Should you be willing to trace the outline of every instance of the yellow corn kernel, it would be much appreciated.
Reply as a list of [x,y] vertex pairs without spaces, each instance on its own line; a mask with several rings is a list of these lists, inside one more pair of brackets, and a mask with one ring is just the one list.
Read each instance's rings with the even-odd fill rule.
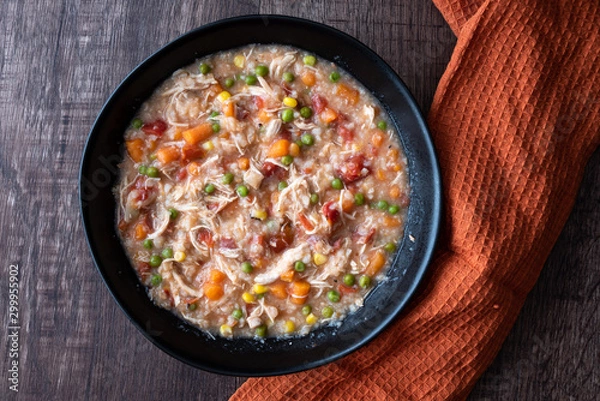
[[319,253],[314,253],[313,256],[313,261],[317,266],[322,265],[327,262],[328,259],[327,256]]
[[292,142],[289,147],[288,151],[290,155],[294,157],[298,157],[300,154],[300,149],[299,145],[293,142]]
[[220,326],[220,334],[225,337],[232,336],[233,332],[232,333],[232,328],[230,325],[224,324]]
[[243,299],[245,303],[251,303],[255,302],[255,296],[247,292],[244,292],[242,295],[242,299]]
[[182,251],[178,251],[174,253],[174,257],[175,261],[180,262],[184,261],[186,258],[186,253]]
[[311,325],[316,323],[318,320],[317,316],[316,316],[312,313],[310,313],[306,318],[306,323]]
[[221,102],[224,102],[228,100],[231,96],[231,94],[227,91],[223,91],[219,93],[218,98]]
[[284,324],[284,328],[285,332],[289,334],[294,332],[295,330],[295,325],[293,321],[289,320],[287,320]]
[[355,143],[353,143],[352,146],[352,150],[356,151],[360,151],[361,150],[361,146]]
[[210,151],[214,149],[214,143],[211,141],[207,141],[202,144],[202,148],[207,151]]
[[254,284],[253,288],[252,289],[255,294],[263,294],[267,292],[268,291],[268,287],[265,286],[260,284]]
[[245,57],[242,55],[236,55],[233,61],[235,66],[239,68],[243,68],[245,64]]
[[295,108],[296,107],[298,103],[296,99],[291,97],[285,97],[283,100],[283,104],[288,107],[293,108]]
[[262,220],[264,221],[267,217],[267,213],[265,210],[261,209],[257,210],[255,210],[252,217],[258,219]]

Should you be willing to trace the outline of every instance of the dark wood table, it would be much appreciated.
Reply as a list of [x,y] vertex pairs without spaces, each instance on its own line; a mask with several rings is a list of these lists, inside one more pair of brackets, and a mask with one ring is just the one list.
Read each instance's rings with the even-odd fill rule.
[[[18,398],[7,386],[10,341],[4,342],[6,353],[1,363],[0,399],[43,400],[98,400],[170,399],[225,400],[245,379],[199,372],[159,351],[136,330],[111,298],[92,263],[84,238],[78,210],[77,177],[82,150],[89,130],[104,101],[127,73],[147,56],[182,33],[207,22],[230,16],[254,13],[280,13],[308,18],[332,25],[358,38],[386,59],[408,85],[426,114],[437,84],[450,58],[456,39],[430,0],[382,1],[368,7],[357,1],[340,0],[303,2],[291,0],[197,1],[105,1],[93,2],[40,0],[35,2],[7,0],[0,2],[0,171],[4,190],[0,191],[0,243],[2,259],[1,328],[8,333],[8,289],[10,265],[19,265],[20,378]],[[515,326],[494,363],[477,384],[469,400],[593,400],[600,392],[599,356],[600,244],[600,152],[596,152],[588,166],[575,208]]]

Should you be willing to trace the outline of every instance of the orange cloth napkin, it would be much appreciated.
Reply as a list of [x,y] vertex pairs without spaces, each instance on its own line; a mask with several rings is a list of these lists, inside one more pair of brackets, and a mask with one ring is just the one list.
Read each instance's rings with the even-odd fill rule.
[[493,359],[511,328],[570,212],[587,161],[600,141],[600,6],[597,0],[433,0],[459,39],[450,63],[439,84],[428,119],[438,154],[443,178],[445,217],[438,253],[417,296],[399,319],[368,346],[335,363],[306,372],[281,377],[249,379],[230,400],[394,400],[465,399],[476,381]]

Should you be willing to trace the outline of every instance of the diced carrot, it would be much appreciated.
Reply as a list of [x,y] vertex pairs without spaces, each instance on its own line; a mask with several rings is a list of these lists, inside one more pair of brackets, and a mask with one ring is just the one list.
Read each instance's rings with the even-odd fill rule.
[[281,281],[277,281],[269,286],[270,292],[272,294],[277,298],[282,299],[284,299],[288,297],[287,290],[287,283]]
[[378,168],[376,171],[376,178],[381,181],[384,181],[386,178],[385,171],[382,169]]
[[137,240],[141,240],[146,238],[147,234],[147,227],[144,223],[140,222],[141,223],[136,224],[135,229],[135,237]]
[[399,187],[397,186],[393,186],[390,188],[389,195],[393,198],[397,198],[399,197],[401,192]]
[[392,170],[395,172],[397,172],[401,171],[402,168],[400,164],[396,163],[395,162],[392,166]]
[[395,148],[392,148],[388,150],[387,154],[388,158],[393,159],[391,160],[396,160],[399,156],[399,150]]
[[225,104],[223,106],[223,114],[228,117],[234,117],[235,113],[235,106],[233,102],[229,101],[230,102],[225,102]]
[[325,108],[321,114],[320,113],[320,118],[324,123],[328,124],[334,121],[338,118],[338,114],[333,110],[329,108]]
[[297,280],[299,281],[294,281],[292,282],[290,291],[292,295],[294,295],[297,297],[301,297],[305,296],[309,293],[311,288],[311,284],[306,281],[302,280]]
[[212,96],[216,95],[222,92],[223,90],[222,86],[218,83],[210,86],[208,90],[209,90]]
[[288,155],[290,142],[286,139],[279,139],[272,144],[268,152],[268,157],[272,158],[276,158]]
[[193,176],[198,175],[200,166],[201,166],[199,163],[195,162],[190,162],[187,166],[186,168],[189,174]]
[[148,139],[147,145],[148,151],[152,151],[156,148],[157,142],[158,141],[154,139],[150,139],[149,141]]
[[401,221],[398,218],[390,216],[386,216],[385,215],[383,224],[384,226],[389,228],[398,227],[401,225]]
[[209,277],[209,281],[213,283],[222,283],[225,279],[227,276],[222,272],[216,269],[214,269],[210,271]]
[[308,71],[303,74],[302,73],[301,79],[303,83],[307,86],[311,87],[311,86],[315,85],[316,81],[316,78],[314,73],[310,71]]
[[144,152],[143,151],[144,141],[139,138],[126,141],[126,148],[128,153],[132,159],[137,163],[142,161]]
[[378,250],[371,255],[369,263],[365,271],[366,274],[372,277],[376,275],[381,269],[385,264],[386,260],[386,256],[382,251]]
[[371,142],[374,146],[379,147],[383,144],[384,139],[384,135],[382,132],[378,131],[377,131],[375,132],[374,132],[371,138]]
[[159,161],[163,164],[167,164],[176,160],[180,159],[180,149],[176,146],[169,146],[158,149],[156,152],[156,156]]
[[203,289],[204,291],[204,295],[210,300],[217,300],[221,298],[224,294],[224,291],[222,285],[215,283],[209,282],[204,284]]
[[292,303],[298,305],[302,305],[306,303],[308,297],[306,296],[302,297],[291,297],[290,299]]
[[182,131],[178,130],[174,132],[173,139],[176,141],[178,141],[182,139]]
[[342,83],[340,83],[337,87],[337,95],[345,99],[352,105],[356,105],[358,102],[360,98],[360,94],[358,90],[352,88]]
[[267,112],[263,109],[261,109],[258,113],[258,119],[263,123],[267,123],[270,119],[271,118],[268,112]]
[[182,132],[182,136],[187,143],[191,145],[194,145],[209,138],[214,132],[210,123],[207,122]]
[[245,170],[244,171],[249,169],[250,165],[249,159],[246,157],[240,157],[238,160],[238,166],[241,170]]
[[354,198],[351,196],[344,196],[342,199],[342,210],[346,213],[348,213],[353,208],[354,204]]
[[289,144],[289,154],[294,157],[296,157],[300,155],[300,148],[298,144],[293,142]]
[[293,270],[288,270],[287,272],[283,273],[280,277],[281,280],[285,282],[292,282],[295,274],[295,271]]
[[314,226],[310,220],[302,213],[301,212],[298,216],[298,219],[299,221],[306,231],[310,231],[314,229]]

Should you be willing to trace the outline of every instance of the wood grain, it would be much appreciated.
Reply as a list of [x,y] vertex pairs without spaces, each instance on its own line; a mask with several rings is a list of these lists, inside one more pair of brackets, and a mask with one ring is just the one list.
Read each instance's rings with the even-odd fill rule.
[[[18,396],[7,389],[8,356],[1,360],[0,399],[39,400],[71,400],[168,399],[225,400],[245,379],[210,374],[188,367],[156,349],[133,327],[111,298],[94,268],[84,238],[78,211],[77,176],[82,150],[89,130],[104,101],[129,71],[151,53],[189,29],[221,18],[250,13],[276,13],[304,17],[329,24],[351,34],[375,50],[401,75],[426,114],[438,82],[450,57],[456,39],[431,2],[408,0],[402,2],[382,1],[368,7],[357,1],[233,0],[196,2],[130,1],[83,2],[42,0],[35,2],[5,0],[0,3],[0,39],[0,173],[4,190],[0,192],[0,246],[5,279],[10,264],[20,265],[20,384]],[[576,207],[516,325],[498,357],[471,394],[470,400],[524,399],[593,399],[600,391],[598,366],[599,352],[600,242],[600,152],[596,152],[588,167]],[[7,285],[2,284],[0,304],[2,329],[7,328]]]

